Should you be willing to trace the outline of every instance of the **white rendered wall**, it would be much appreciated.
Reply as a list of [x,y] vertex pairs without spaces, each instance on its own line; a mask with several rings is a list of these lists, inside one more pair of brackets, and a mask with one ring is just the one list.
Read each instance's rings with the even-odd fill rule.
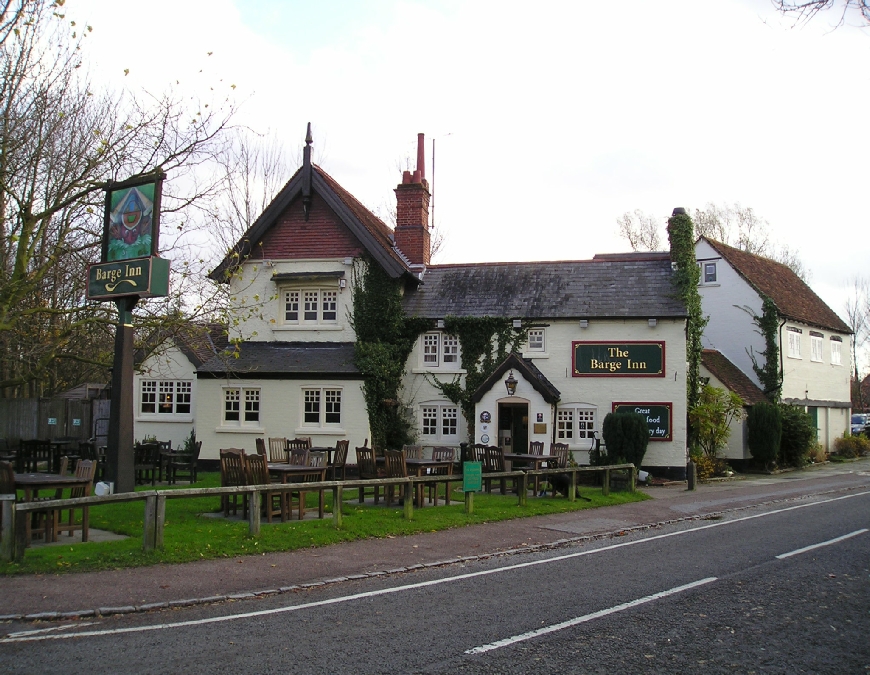
[[[135,440],[142,440],[145,436],[154,437],[161,441],[172,441],[172,449],[180,447],[187,438],[195,425],[196,400],[199,394],[194,366],[178,347],[171,346],[149,357],[134,374],[133,382],[134,394],[133,434]],[[187,415],[141,414],[141,383],[142,379],[151,380],[187,380],[192,382],[191,401],[191,413]]]

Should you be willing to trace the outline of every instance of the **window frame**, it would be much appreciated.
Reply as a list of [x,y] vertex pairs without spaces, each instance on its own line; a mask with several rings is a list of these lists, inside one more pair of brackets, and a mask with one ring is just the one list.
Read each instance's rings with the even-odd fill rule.
[[[546,332],[545,328],[532,328],[528,330],[527,336],[527,350],[531,353],[546,353]],[[533,333],[536,334],[540,334],[540,345],[533,345],[532,338]]]
[[787,354],[788,358],[801,359],[801,336],[803,332],[801,329],[791,327],[787,327],[786,331],[788,335]]
[[[556,442],[563,442],[580,449],[592,449],[584,447],[586,442],[594,443],[594,439],[599,432],[600,418],[598,411],[598,406],[584,403],[570,403],[556,408]],[[570,427],[566,426],[564,422],[570,422]]]
[[444,370],[461,370],[461,356],[458,336],[439,330],[424,332],[420,338],[420,367],[427,370],[433,369]]
[[810,331],[810,333],[811,361],[816,362],[823,362],[823,355],[824,335],[816,331]]
[[[704,284],[711,284],[718,283],[717,265],[715,261],[711,262],[705,262],[702,263],[702,276]],[[709,274],[711,270],[713,274]]]
[[[344,421],[342,407],[344,396],[344,387],[332,385],[311,385],[301,386],[300,405],[299,429],[306,431],[329,430],[340,430]],[[312,410],[309,406],[316,403],[317,410]],[[317,393],[316,401],[308,395]],[[316,414],[316,422],[311,418]]]
[[[137,402],[137,413],[139,418],[161,419],[167,421],[180,418],[189,419],[193,417],[193,380],[183,379],[177,379],[141,378],[139,382]],[[145,410],[145,405],[153,406],[153,410]],[[153,400],[145,401],[146,395]],[[186,410],[179,410],[180,406],[186,407]],[[165,409],[168,404],[169,410]]]
[[[280,327],[291,328],[335,327],[339,325],[339,297],[340,286],[324,286],[282,286],[279,294],[280,310],[278,314],[281,318]],[[292,313],[296,315],[295,319],[287,316]],[[313,309],[309,309],[309,303],[314,304]],[[313,318],[308,317],[313,314]]]
[[[262,391],[260,387],[250,386],[224,386],[220,389],[222,393],[221,410],[221,422],[220,427],[224,429],[261,429],[262,415]],[[236,410],[232,410],[227,406],[232,402],[229,397],[233,392],[237,392]],[[237,415],[236,419],[229,418],[227,413]]]
[[831,336],[829,343],[830,343],[831,365],[842,366],[842,340],[837,337],[839,336]]
[[[459,406],[451,402],[429,402],[420,404],[419,408],[420,432],[420,438],[424,443],[457,444],[461,441],[460,435],[461,430]],[[427,433],[427,429],[431,429],[433,423],[435,428],[435,434]],[[453,433],[445,433],[445,429],[453,428]],[[431,416],[433,410],[435,415]]]

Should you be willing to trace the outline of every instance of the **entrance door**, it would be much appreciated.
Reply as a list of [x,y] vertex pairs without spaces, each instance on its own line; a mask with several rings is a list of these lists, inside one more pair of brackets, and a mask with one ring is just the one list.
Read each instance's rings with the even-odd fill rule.
[[528,449],[528,403],[498,403],[498,412],[499,445],[507,453],[526,453]]

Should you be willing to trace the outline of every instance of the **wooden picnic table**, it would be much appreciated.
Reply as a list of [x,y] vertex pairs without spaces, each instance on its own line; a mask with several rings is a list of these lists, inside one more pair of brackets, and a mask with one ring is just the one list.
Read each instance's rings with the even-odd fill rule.
[[[24,493],[24,502],[30,502],[36,499],[40,490],[61,490],[67,488],[84,488],[87,492],[92,482],[88,479],[84,479],[71,475],[63,475],[47,473],[15,473],[14,477],[16,490],[21,489]],[[86,504],[83,508],[82,525],[82,541],[86,542],[88,538],[89,514]],[[31,522],[28,516],[26,528],[26,541],[29,546],[31,539]],[[46,541],[56,541],[53,527],[47,530]],[[53,521],[56,516],[52,511],[48,516]]]

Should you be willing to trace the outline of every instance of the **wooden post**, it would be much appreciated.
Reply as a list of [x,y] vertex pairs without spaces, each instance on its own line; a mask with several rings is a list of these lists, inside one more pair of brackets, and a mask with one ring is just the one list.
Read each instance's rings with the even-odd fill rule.
[[155,532],[154,541],[155,549],[159,550],[163,550],[164,544],[165,509],[166,507],[166,496],[158,494],[156,498],[155,511]]
[[464,491],[465,499],[465,511],[466,515],[472,515],[474,511],[474,491]]
[[30,516],[30,512],[22,511],[17,511],[13,506],[13,561],[18,562],[23,560],[25,550],[29,543],[27,537],[28,532],[27,521]]
[[[569,493],[568,497],[570,502],[576,502],[577,472],[578,471],[574,470],[570,472],[569,487]],[[553,494],[555,497],[555,490]]]
[[15,536],[14,519],[14,508],[16,495],[0,495],[0,560],[7,562],[13,561]]
[[157,513],[157,493],[145,496],[144,520],[143,550],[147,552],[155,550],[156,541],[155,537],[156,533]]
[[336,486],[332,488],[333,504],[333,522],[336,529],[340,529],[342,526],[342,514],[343,492],[343,488],[340,486]]
[[528,480],[527,474],[525,472],[519,477],[518,486],[518,504],[521,506],[525,506],[527,502]]
[[636,469],[633,467],[628,470],[629,472],[629,492],[635,492],[636,488],[636,479],[637,473]]
[[[261,527],[261,491],[255,490],[250,493],[248,520],[249,520],[249,536],[259,536]],[[300,500],[302,496],[300,492]]]
[[408,520],[413,520],[413,515],[415,492],[414,484],[410,481],[404,484],[404,518]]
[[610,470],[606,468],[603,472],[603,477],[602,494],[605,496],[609,496],[610,492]]

